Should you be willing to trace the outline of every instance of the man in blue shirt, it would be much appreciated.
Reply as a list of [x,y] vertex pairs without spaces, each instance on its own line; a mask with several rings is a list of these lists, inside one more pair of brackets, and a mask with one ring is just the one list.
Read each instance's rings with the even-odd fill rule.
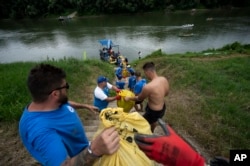
[[136,83],[136,77],[134,72],[129,73],[131,74],[128,80],[128,86],[129,90],[133,92],[134,91],[134,87]]
[[[137,96],[141,93],[142,89],[146,83],[146,80],[144,79],[142,79],[141,74],[141,72],[137,71],[135,72],[136,82],[136,83],[134,87],[134,94]],[[138,111],[143,111],[143,100],[139,101],[137,101],[135,102],[135,106],[134,106],[137,112]],[[138,108],[138,105],[140,105],[140,108]]]
[[120,65],[116,68],[115,72],[115,76],[116,74],[117,79],[122,79],[122,65]]
[[91,142],[88,141],[81,121],[75,109],[84,108],[94,112],[98,110],[98,108],[94,106],[86,104],[82,104],[71,101],[68,102],[67,89],[69,89],[69,85],[66,81],[66,74],[62,69],[46,64],[40,64],[32,69],[29,74],[27,81],[28,88],[32,97],[32,102],[26,106],[19,122],[19,131],[22,142],[30,154],[41,164],[47,166],[62,166],[85,165],[90,165],[99,157],[105,154],[112,154],[118,150],[119,146],[119,136],[114,127],[108,128],[106,129]]
[[120,89],[125,89],[125,84],[126,84],[124,80],[121,79],[123,78],[119,78],[116,82],[116,87]]

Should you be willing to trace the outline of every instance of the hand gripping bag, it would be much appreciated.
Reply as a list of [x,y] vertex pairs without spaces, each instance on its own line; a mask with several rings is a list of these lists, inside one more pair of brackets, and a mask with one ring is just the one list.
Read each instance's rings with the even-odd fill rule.
[[127,96],[128,97],[134,97],[135,95],[133,92],[125,89],[124,89],[119,92],[119,96],[121,96],[121,99],[119,100],[117,100],[117,106],[123,108],[124,113],[125,112],[128,112],[134,107],[135,103],[135,101],[126,101],[123,99]]
[[138,147],[134,140],[134,133],[152,134],[151,129],[150,131],[150,126],[146,120],[137,112],[129,113],[125,113],[122,108],[106,108],[101,111],[99,117],[101,121],[98,129],[94,136],[95,137],[104,129],[113,126],[115,126],[119,134],[120,138],[120,146],[119,150],[115,153],[111,155],[104,155],[100,158],[95,161],[94,166],[154,166],[156,163],[148,158]]

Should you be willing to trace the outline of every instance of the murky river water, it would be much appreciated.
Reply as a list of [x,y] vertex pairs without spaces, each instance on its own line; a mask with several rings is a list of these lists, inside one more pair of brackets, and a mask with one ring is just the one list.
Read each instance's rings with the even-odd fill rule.
[[[112,39],[115,44],[119,44],[119,51],[130,60],[138,59],[138,52],[142,51],[142,57],[158,49],[170,54],[175,53],[196,52],[212,48],[218,48],[230,43],[237,41],[244,44],[250,44],[250,10],[215,11],[200,11],[193,14],[189,12],[161,13],[154,13],[139,15],[133,15],[79,18],[74,18],[68,22],[60,23],[57,19],[31,20],[14,21],[6,20],[0,20],[0,63],[7,63],[25,61],[40,61],[49,58],[59,59],[65,57],[83,58],[84,51],[88,58],[99,58],[99,49],[101,48],[98,40],[106,38]],[[194,24],[189,29],[182,26],[186,24]]]

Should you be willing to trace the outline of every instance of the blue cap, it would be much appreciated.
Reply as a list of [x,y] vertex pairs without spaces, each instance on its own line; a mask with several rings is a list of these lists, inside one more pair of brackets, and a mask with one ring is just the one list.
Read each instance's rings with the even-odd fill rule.
[[103,82],[107,82],[109,80],[107,78],[103,76],[99,76],[97,80],[97,82],[98,84]]

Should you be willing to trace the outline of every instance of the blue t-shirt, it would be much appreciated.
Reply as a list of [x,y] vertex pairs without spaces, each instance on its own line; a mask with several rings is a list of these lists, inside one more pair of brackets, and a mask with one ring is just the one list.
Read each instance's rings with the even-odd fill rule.
[[122,68],[120,67],[118,67],[115,72],[115,74],[119,80],[120,79],[122,78]]
[[128,67],[127,69],[130,74],[135,73],[135,71],[132,67]]
[[141,93],[143,87],[146,83],[146,80],[144,79],[142,79],[137,82],[136,83],[134,89],[134,91],[135,95],[139,95],[137,94]]
[[67,156],[73,157],[80,153],[84,149],[88,146],[88,140],[85,134],[84,128],[82,123],[75,109],[68,104],[63,104],[57,109],[52,111],[44,112],[30,112],[25,108],[19,123],[19,131],[22,141],[24,145],[31,155],[43,165],[50,166],[61,166],[62,162],[66,160]]
[[128,80],[128,88],[132,90],[133,90],[136,83],[136,76],[130,76]]
[[123,81],[116,81],[116,84],[117,88],[122,89],[126,88],[125,87],[125,82]]

